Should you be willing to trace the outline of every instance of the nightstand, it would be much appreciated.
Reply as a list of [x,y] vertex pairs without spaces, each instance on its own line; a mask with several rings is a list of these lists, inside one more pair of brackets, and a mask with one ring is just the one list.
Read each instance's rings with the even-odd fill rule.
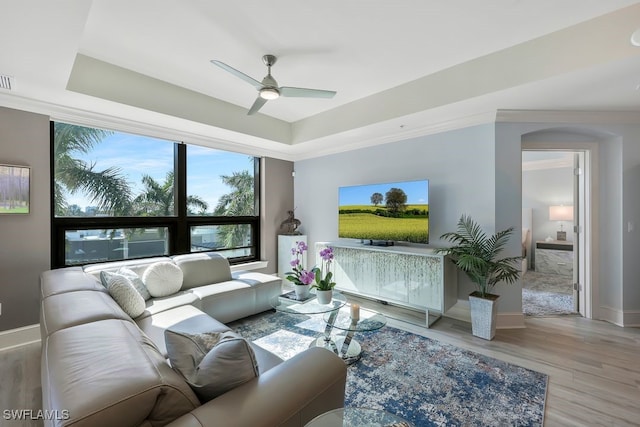
[[551,241],[536,241],[535,254],[535,271],[540,273],[553,274],[569,277],[573,277],[573,261],[574,257],[573,246],[573,242],[569,241],[562,241],[555,240]]

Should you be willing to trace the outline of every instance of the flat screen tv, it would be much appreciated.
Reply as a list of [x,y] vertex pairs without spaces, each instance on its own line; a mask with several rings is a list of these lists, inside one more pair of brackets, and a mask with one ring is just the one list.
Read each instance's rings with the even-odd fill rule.
[[426,180],[407,181],[339,187],[339,228],[338,237],[343,238],[361,239],[365,244],[393,244],[393,242],[405,242],[425,244],[429,242],[429,182]]

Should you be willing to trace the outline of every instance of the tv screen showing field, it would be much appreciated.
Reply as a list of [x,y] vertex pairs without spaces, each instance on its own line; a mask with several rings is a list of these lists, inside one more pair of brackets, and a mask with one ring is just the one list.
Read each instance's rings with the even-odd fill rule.
[[339,237],[370,240],[391,241],[401,241],[415,243],[428,243],[429,237],[429,223],[428,180],[422,180],[344,187],[339,188]]

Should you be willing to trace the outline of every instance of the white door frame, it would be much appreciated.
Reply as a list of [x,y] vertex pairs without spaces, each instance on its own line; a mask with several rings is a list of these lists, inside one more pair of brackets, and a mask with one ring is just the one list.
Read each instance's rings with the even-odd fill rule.
[[599,286],[598,279],[599,275],[598,254],[598,234],[597,230],[598,218],[598,166],[598,144],[594,142],[579,142],[565,141],[553,142],[531,141],[521,141],[521,151],[552,151],[585,152],[584,191],[581,195],[584,201],[584,218],[581,224],[576,224],[582,227],[580,260],[577,264],[579,269],[577,275],[580,279],[582,288],[581,299],[584,304],[580,304],[581,314],[586,318],[599,318],[599,314],[594,312],[594,308],[599,306]]

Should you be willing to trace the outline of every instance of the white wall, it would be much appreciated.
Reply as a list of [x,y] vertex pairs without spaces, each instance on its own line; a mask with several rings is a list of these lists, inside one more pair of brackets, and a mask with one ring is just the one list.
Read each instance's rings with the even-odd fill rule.
[[[430,246],[445,246],[438,236],[454,229],[462,213],[470,215],[490,233],[494,233],[495,207],[495,188],[494,124],[488,124],[333,155],[295,162],[294,196],[297,216],[302,222],[301,230],[308,235],[308,241],[311,248],[317,241],[334,241],[338,239],[338,187],[342,186],[407,180],[430,179]],[[459,275],[459,298],[465,299],[474,287]]]
[[[573,166],[545,167],[535,165],[540,161],[536,152],[523,152],[523,169],[528,164],[535,168],[531,170],[524,169],[522,173],[522,208],[532,208],[532,248],[536,241],[544,240],[548,237],[555,239],[560,226],[558,222],[549,220],[549,205],[573,205]],[[563,228],[567,233],[567,241],[573,241],[572,229],[574,221],[563,221]],[[530,247],[531,255],[535,258],[535,251]],[[563,153],[558,153],[562,157]]]

